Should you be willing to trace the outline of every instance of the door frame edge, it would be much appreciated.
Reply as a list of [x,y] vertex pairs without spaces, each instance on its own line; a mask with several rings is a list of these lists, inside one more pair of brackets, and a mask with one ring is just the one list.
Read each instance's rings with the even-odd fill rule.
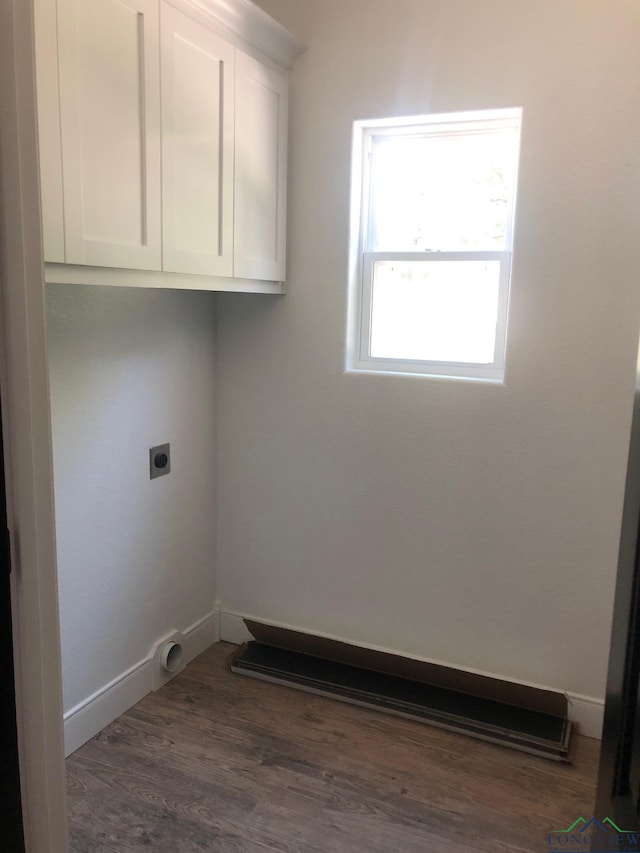
[[0,5],[0,146],[3,154],[0,169],[0,328],[3,334],[0,349],[0,390],[2,394],[8,519],[11,535],[12,565],[12,599],[18,738],[26,853],[61,853],[68,849],[65,787],[60,646],[55,537],[53,475],[39,179],[33,19],[35,0],[8,0]]

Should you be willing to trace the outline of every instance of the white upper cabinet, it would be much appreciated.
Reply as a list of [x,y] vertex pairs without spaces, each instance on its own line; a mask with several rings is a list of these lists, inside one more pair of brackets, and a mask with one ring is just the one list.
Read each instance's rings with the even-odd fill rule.
[[229,277],[233,275],[233,181],[234,157],[234,48],[210,30],[167,4],[161,6],[162,154],[163,269],[170,272],[204,274]]
[[286,226],[286,188],[288,85],[287,78],[266,67],[240,51],[236,51],[236,130],[235,153],[235,224],[234,271],[238,277],[285,281]]
[[157,0],[58,0],[59,73],[66,263],[155,270],[161,269],[160,142],[159,17]]
[[200,289],[282,292],[285,273],[287,101],[288,71],[303,45],[249,0],[35,0],[36,46],[43,224],[47,281]]

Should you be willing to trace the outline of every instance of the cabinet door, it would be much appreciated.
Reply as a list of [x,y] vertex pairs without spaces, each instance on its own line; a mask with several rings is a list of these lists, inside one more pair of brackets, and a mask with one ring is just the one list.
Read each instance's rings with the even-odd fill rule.
[[67,263],[155,270],[160,269],[161,258],[159,34],[159,13],[157,0],[59,0],[59,57],[66,257]]
[[237,50],[236,57],[235,219],[234,277],[278,281],[285,281],[286,188],[288,79]]
[[62,160],[60,136],[60,121],[58,87],[57,20],[56,0],[37,0],[34,4],[34,16],[39,139],[39,155],[44,256],[45,261],[60,263],[65,262],[62,174]]
[[163,270],[172,272],[205,274],[231,277],[233,271],[233,208],[234,48],[205,27],[168,5],[162,4],[161,12],[162,150]]

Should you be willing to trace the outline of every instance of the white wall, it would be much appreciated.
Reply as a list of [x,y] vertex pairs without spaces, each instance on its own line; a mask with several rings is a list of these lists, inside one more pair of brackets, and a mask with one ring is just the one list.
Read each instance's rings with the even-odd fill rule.
[[[213,610],[215,600],[214,355],[215,298],[213,294],[99,287],[51,285],[48,290],[48,330],[50,358],[64,702],[67,713],[149,655],[152,644],[173,629],[184,631]],[[171,443],[171,474],[150,481],[148,448],[167,441]]]
[[[226,610],[590,696],[603,696],[640,311],[638,276],[638,139],[640,135],[640,7],[630,0],[260,0],[262,6],[309,43],[293,72],[290,180],[289,295],[275,299],[223,294],[218,299],[218,375],[219,595]],[[344,375],[351,122],[363,118],[521,105],[525,108],[506,383],[502,386],[414,378]]]

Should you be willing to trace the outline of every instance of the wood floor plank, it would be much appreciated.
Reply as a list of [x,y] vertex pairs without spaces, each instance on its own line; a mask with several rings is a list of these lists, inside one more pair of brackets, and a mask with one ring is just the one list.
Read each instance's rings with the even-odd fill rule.
[[540,853],[549,831],[593,810],[598,743],[580,737],[574,765],[563,765],[411,721],[231,674],[225,661],[233,647],[217,643],[159,691],[148,696],[68,759],[71,853],[139,853],[196,853],[201,850],[248,853],[422,853],[428,851],[454,853]]

